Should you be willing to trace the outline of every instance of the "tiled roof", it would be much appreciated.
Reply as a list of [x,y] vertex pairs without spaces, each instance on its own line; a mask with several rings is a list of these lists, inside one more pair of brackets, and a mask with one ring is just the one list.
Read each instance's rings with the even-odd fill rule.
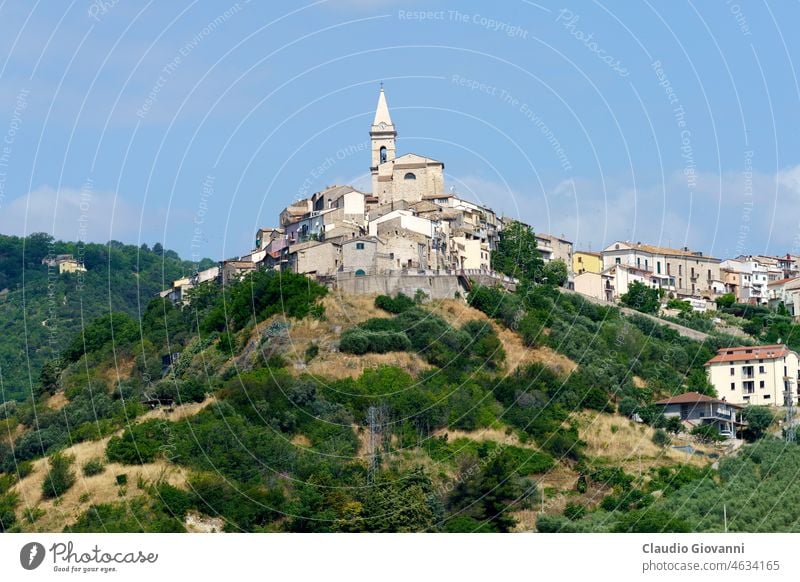
[[[654,245],[639,243],[634,243],[623,241],[618,241],[623,244],[627,245],[634,249],[643,251],[648,253],[675,256],[683,256],[688,258],[717,260],[719,260],[711,256],[703,254],[696,254],[694,251],[681,249],[677,249]],[[606,248],[611,249],[611,247]]]
[[705,402],[725,404],[739,408],[741,408],[741,406],[701,394],[695,391],[682,394],[658,401],[654,404],[660,405],[679,404],[688,404]]
[[598,252],[588,251],[578,250],[573,252],[575,255],[579,254],[588,255],[600,258],[602,257],[602,254]]
[[774,359],[783,357],[789,354],[789,349],[784,345],[778,344],[730,348],[723,348],[719,350],[717,355],[709,360],[705,365],[720,363],[760,359]]
[[768,283],[768,286],[772,286],[784,284],[795,280],[800,280],[800,277],[788,277],[790,278],[786,278]]

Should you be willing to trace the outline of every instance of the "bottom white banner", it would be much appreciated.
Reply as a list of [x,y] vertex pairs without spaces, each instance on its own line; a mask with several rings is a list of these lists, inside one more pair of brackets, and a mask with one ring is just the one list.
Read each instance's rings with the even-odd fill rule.
[[513,576],[531,578],[550,575],[569,580],[582,576],[605,580],[714,580],[745,579],[763,581],[798,579],[797,535],[787,534],[351,534],[0,534],[0,580],[90,579],[94,580],[191,579],[204,580],[257,575],[259,579],[348,581],[365,578],[371,581],[432,580],[486,581]]

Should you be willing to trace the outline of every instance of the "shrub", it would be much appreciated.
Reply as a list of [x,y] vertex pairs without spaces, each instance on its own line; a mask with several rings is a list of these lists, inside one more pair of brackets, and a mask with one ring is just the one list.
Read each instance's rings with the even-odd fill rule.
[[415,301],[409,297],[402,293],[399,293],[393,298],[387,295],[379,295],[375,300],[375,306],[390,313],[397,314],[401,313],[415,306]]
[[319,346],[315,343],[311,343],[306,349],[304,358],[306,363],[312,361],[319,353]]
[[160,452],[160,448],[166,439],[166,432],[169,428],[170,424],[159,420],[150,420],[142,423],[130,426],[121,437],[112,437],[107,445],[106,454],[110,461],[125,464],[142,464],[152,462]]
[[565,507],[564,512],[564,516],[571,520],[578,520],[585,516],[587,511],[586,507],[581,504],[572,502],[568,502]]
[[167,483],[160,483],[155,490],[155,494],[164,506],[168,513],[182,520],[192,505],[192,498],[189,493],[181,489],[175,487]]
[[60,496],[72,487],[75,482],[75,474],[71,467],[75,457],[59,453],[55,453],[49,460],[50,470],[46,476],[42,485],[42,493],[44,498],[55,498]]
[[690,433],[691,435],[696,437],[700,442],[710,443],[719,442],[725,440],[725,437],[721,436],[716,426],[712,424],[704,424],[693,428]]
[[657,429],[654,433],[652,438],[652,442],[658,446],[663,447],[668,446],[671,442],[671,438],[664,429]]
[[101,473],[105,470],[105,466],[100,459],[92,459],[84,464],[83,469],[83,474],[86,476],[92,476],[97,475]]

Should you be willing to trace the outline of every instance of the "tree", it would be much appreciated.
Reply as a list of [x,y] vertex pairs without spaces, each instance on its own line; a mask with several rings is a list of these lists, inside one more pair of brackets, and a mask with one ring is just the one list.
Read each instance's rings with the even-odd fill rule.
[[566,283],[568,279],[568,269],[566,264],[563,260],[557,259],[558,260],[553,260],[544,265],[542,272],[542,282],[548,285],[560,287]]
[[497,249],[491,253],[491,264],[493,269],[509,276],[517,278],[523,281],[537,281],[541,277],[543,265],[541,256],[537,249],[536,239],[530,226],[517,221],[511,221],[504,226],[500,234],[500,239],[497,244]]
[[57,453],[50,458],[50,470],[46,476],[42,485],[42,493],[44,498],[54,498],[60,496],[72,487],[75,482],[75,474],[71,467],[74,461],[74,457]]
[[750,405],[745,408],[742,414],[743,419],[748,423],[746,434],[749,437],[748,440],[755,440],[762,437],[775,420],[773,413],[768,407]]
[[732,293],[727,293],[716,299],[716,303],[718,308],[731,308],[736,301],[736,296]]
[[653,289],[638,281],[635,281],[629,285],[628,292],[621,296],[621,301],[623,305],[633,308],[644,313],[654,314],[658,312],[660,305],[659,293],[657,289]]

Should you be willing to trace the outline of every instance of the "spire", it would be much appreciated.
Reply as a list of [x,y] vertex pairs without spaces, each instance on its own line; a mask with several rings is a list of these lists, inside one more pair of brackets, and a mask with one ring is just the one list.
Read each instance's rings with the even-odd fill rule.
[[382,82],[378,102],[374,119],[373,126],[378,126],[381,122],[388,126],[392,126],[393,124],[390,115]]

